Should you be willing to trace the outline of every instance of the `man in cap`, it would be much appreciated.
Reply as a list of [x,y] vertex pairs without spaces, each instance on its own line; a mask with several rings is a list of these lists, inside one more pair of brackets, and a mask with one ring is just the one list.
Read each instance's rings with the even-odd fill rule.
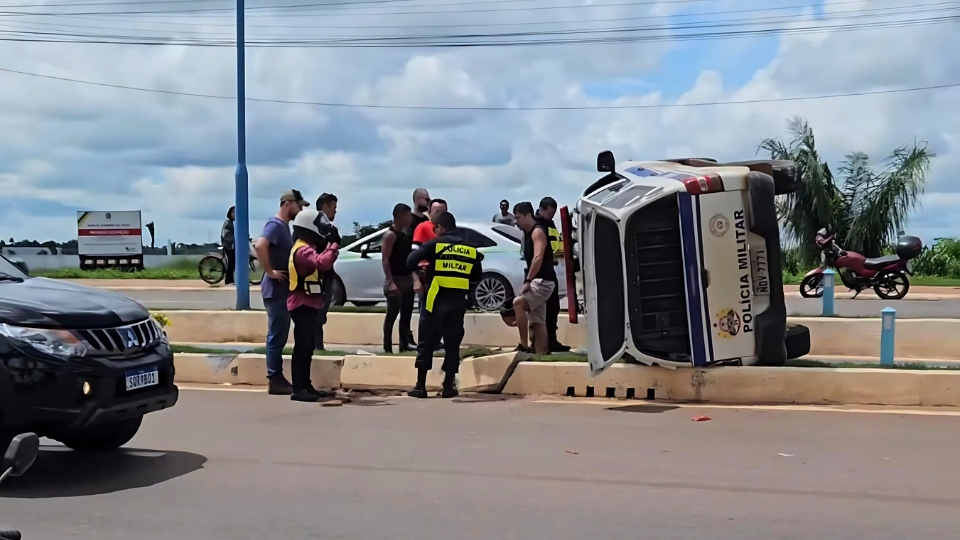
[[303,208],[311,206],[297,189],[289,189],[281,195],[279,212],[267,221],[261,235],[254,244],[258,261],[264,270],[264,278],[261,284],[261,292],[268,320],[266,355],[268,386],[268,393],[276,395],[291,395],[293,386],[283,375],[282,353],[287,341],[290,328],[290,315],[287,308],[288,286],[288,276],[285,270],[289,264],[290,254],[294,243],[289,224]]

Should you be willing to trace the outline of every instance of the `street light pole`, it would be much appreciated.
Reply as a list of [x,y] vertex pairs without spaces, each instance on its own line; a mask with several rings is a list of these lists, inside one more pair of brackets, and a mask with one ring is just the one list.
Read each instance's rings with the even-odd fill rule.
[[238,141],[238,161],[235,176],[235,226],[236,268],[235,273],[236,295],[236,310],[250,310],[249,265],[249,212],[248,189],[248,173],[246,163],[245,119],[245,57],[244,0],[237,0],[236,28],[237,36],[237,97]]

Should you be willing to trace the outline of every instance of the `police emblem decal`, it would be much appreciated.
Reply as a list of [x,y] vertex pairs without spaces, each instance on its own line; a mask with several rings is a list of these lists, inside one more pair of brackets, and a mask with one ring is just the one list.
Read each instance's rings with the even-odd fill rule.
[[713,325],[717,330],[718,336],[722,338],[730,338],[735,336],[740,332],[741,326],[741,318],[739,313],[732,309],[723,309],[717,315],[717,321]]
[[718,238],[724,236],[727,232],[729,228],[729,221],[727,217],[722,214],[716,214],[709,220],[709,227],[711,234]]

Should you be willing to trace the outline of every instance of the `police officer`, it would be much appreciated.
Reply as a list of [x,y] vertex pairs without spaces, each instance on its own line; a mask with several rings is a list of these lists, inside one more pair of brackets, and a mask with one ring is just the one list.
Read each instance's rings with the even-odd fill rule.
[[469,306],[468,295],[472,284],[479,282],[482,274],[481,262],[484,257],[473,247],[466,245],[461,237],[456,234],[456,222],[454,216],[448,212],[443,212],[431,218],[437,237],[424,243],[409,255],[406,265],[415,271],[424,260],[428,263],[425,280],[422,284],[426,291],[424,295],[424,307],[419,322],[419,337],[418,352],[415,365],[418,370],[418,378],[415,388],[408,393],[409,397],[426,398],[426,377],[432,367],[433,353],[442,338],[445,354],[442,368],[445,374],[442,390],[439,395],[445,399],[459,395],[455,385],[455,377],[459,369],[460,357],[459,349],[464,335],[464,315]]
[[[553,264],[557,265],[563,257],[563,244],[561,234],[554,221],[558,206],[556,200],[551,197],[544,197],[540,202],[537,217],[543,226],[547,228],[548,238],[553,254]],[[562,344],[557,340],[558,320],[560,309],[559,286],[558,278],[554,272],[553,277],[555,285],[552,294],[547,303],[546,326],[550,352],[569,352],[570,347]],[[565,269],[569,272],[573,269]]]

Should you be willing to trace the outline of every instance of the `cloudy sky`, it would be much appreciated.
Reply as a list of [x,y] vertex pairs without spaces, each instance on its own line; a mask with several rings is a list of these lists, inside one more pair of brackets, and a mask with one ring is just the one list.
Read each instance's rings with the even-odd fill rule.
[[[834,98],[704,106],[676,106],[883,91],[960,83],[960,63],[950,51],[960,50],[960,3],[943,0],[833,0],[824,3],[799,0],[361,0],[249,0],[247,14],[248,47],[247,92],[248,98],[380,107],[330,106],[252,101],[246,107],[252,231],[258,232],[284,188],[297,187],[312,200],[324,190],[340,196],[340,226],[385,220],[396,201],[410,202],[412,188],[422,186],[446,200],[459,219],[489,220],[502,197],[514,202],[552,195],[565,205],[595,178],[596,152],[610,148],[623,160],[706,155],[721,160],[751,159],[761,138],[782,135],[788,118],[802,114],[812,123],[822,154],[833,163],[857,149],[879,160],[899,145],[922,139],[937,155],[920,209],[908,228],[928,241],[938,236],[960,236],[960,166],[960,88]],[[235,91],[233,0],[0,0],[0,237],[67,240],[76,237],[76,210],[143,210],[145,221],[156,221],[159,241],[215,241],[226,210],[233,202],[236,155],[236,108]],[[59,80],[50,77],[164,91],[145,92]],[[417,107],[456,107],[460,110],[430,110]]]

